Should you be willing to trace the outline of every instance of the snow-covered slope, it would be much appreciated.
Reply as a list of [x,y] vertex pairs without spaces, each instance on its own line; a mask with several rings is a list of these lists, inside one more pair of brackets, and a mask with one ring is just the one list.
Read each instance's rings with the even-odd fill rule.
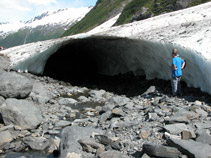
[[[40,74],[44,71],[46,62],[51,55],[58,52],[61,49],[65,49],[65,46],[70,46],[76,43],[80,53],[84,53],[79,49],[84,47],[83,51],[87,49],[86,53],[96,59],[99,73],[109,75],[113,75],[132,71],[134,74],[139,75],[145,74],[149,79],[158,78],[167,80],[170,79],[171,63],[171,50],[176,47],[179,51],[179,54],[187,60],[187,68],[184,70],[183,79],[189,86],[199,88],[203,91],[207,92],[211,94],[211,44],[211,31],[210,27],[211,21],[211,3],[207,3],[195,7],[186,9],[171,13],[165,14],[142,21],[116,27],[111,27],[113,21],[108,22],[100,26],[94,30],[87,33],[41,42],[15,47],[1,52],[11,58],[11,68],[18,71],[28,71]],[[72,53],[70,49],[67,53]]]
[[32,29],[37,27],[46,25],[51,26],[57,25],[64,26],[68,28],[71,24],[73,24],[82,19],[85,15],[87,13],[90,11],[91,7],[83,7],[79,8],[75,8],[61,9],[57,11],[47,12],[44,13],[26,22],[20,22],[0,24],[0,37],[5,37],[9,34],[16,32],[20,29],[23,28],[28,28]]

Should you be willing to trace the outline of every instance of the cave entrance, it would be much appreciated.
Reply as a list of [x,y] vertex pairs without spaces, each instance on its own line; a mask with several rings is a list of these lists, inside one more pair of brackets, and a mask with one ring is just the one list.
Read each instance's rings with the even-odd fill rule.
[[[51,77],[55,79],[64,81],[69,82],[74,86],[79,86],[96,89],[103,89],[107,91],[113,92],[117,94],[129,96],[134,96],[139,95],[146,91],[146,89],[152,85],[157,80],[146,80],[146,75],[136,75],[131,71],[130,71],[125,63],[125,59],[120,51],[127,49],[130,51],[127,46],[128,42],[127,39],[121,39],[121,45],[120,40],[115,38],[111,39],[101,38],[103,39],[95,38],[90,38],[88,39],[73,40],[62,47],[55,53],[49,58],[46,64],[43,75]],[[167,86],[170,86],[169,82]]]

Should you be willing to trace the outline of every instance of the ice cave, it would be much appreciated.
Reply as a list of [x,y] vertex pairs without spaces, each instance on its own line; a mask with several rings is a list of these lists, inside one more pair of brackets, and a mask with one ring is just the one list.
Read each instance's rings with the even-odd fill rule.
[[74,79],[74,81],[90,79],[88,80],[97,80],[96,75],[114,76],[131,73],[135,76],[146,76],[146,79],[155,79],[170,80],[171,76],[171,51],[173,48],[177,48],[180,56],[186,59],[187,65],[184,71],[182,80],[190,87],[200,88],[202,91],[211,93],[211,83],[208,75],[211,74],[211,70],[209,68],[211,63],[198,53],[192,50],[168,43],[161,43],[137,39],[103,36],[91,36],[84,38],[69,39],[64,42],[50,46],[43,52],[33,55],[25,60],[14,66],[12,69],[24,71],[26,70],[32,73],[48,76],[58,79],[67,80]]

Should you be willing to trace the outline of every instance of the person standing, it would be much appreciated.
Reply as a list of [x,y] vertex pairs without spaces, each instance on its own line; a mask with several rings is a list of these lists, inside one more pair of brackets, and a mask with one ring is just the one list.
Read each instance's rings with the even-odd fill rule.
[[180,80],[181,82],[182,70],[184,68],[185,64],[184,60],[183,60],[177,56],[178,54],[178,52],[176,48],[175,47],[172,51],[172,77],[171,81],[172,91],[173,96],[179,95],[181,96],[182,94]]

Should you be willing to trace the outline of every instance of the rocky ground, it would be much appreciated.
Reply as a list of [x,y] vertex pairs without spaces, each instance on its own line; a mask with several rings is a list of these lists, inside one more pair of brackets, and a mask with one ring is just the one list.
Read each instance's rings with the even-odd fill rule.
[[[74,85],[70,83],[56,80],[48,77],[37,76],[27,73],[6,72],[9,60],[3,56],[0,56],[0,153],[2,158],[41,158],[53,157],[70,158],[145,158],[151,157],[172,158],[207,158],[211,157],[211,106],[210,96],[196,89],[188,88],[183,84],[184,95],[181,97],[172,97],[170,94],[170,83],[166,81],[155,80],[151,81],[146,81],[141,78],[130,78],[123,76],[114,79],[109,87],[107,78],[101,85],[88,84]],[[117,81],[121,78],[121,82]]]

